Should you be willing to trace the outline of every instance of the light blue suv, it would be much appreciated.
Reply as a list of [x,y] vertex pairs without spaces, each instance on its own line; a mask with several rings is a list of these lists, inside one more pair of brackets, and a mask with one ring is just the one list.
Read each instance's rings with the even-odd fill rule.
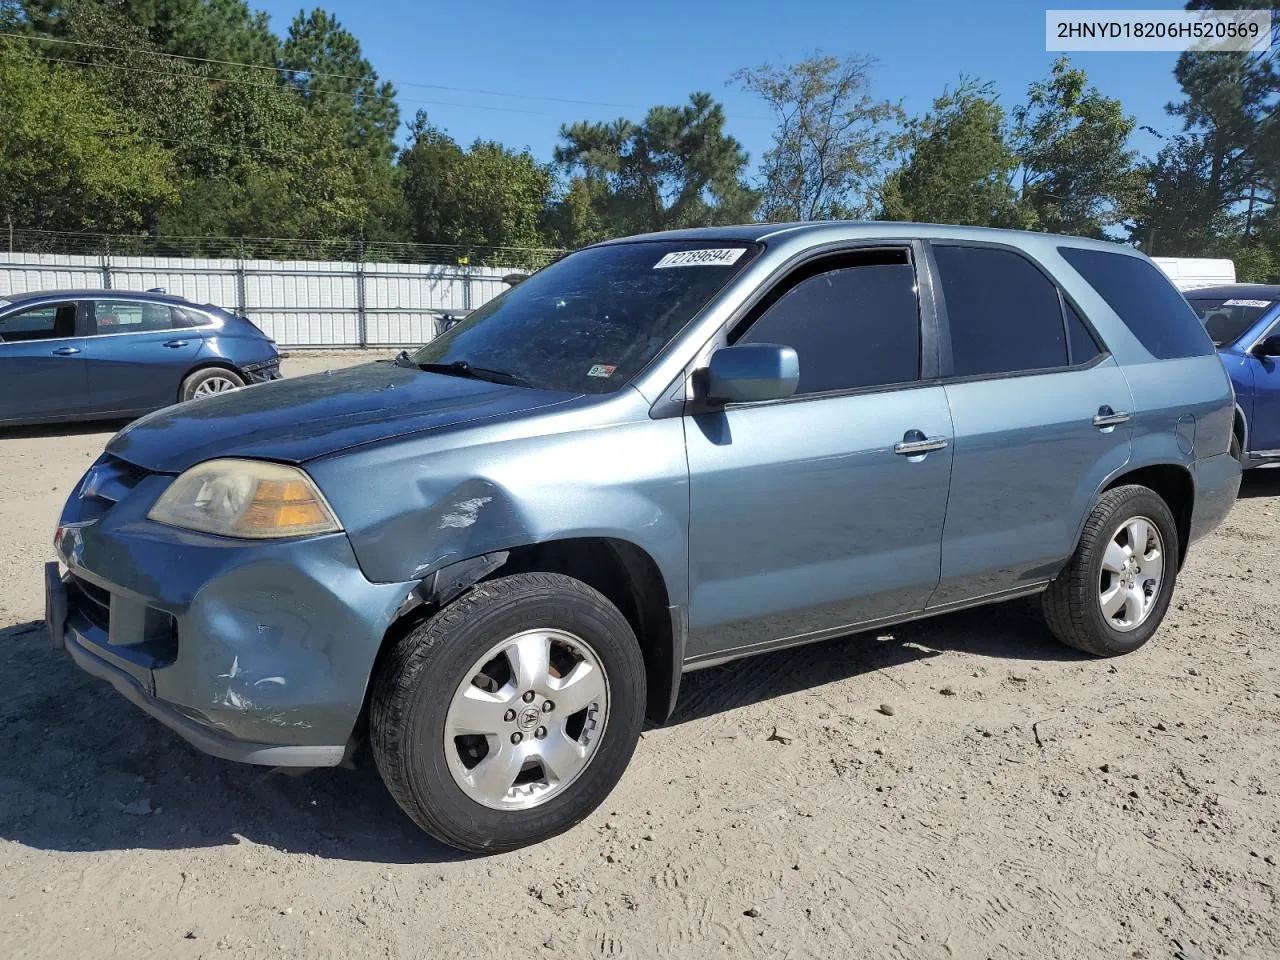
[[121,431],[71,495],[55,537],[59,561],[47,567],[48,619],[55,644],[204,751],[257,764],[337,765],[366,739],[389,791],[419,825],[447,843],[473,850],[505,850],[562,832],[597,807],[623,774],[646,716],[659,723],[673,710],[683,673],[751,654],[1038,593],[1052,631],[1065,642],[1100,657],[1136,650],[1159,628],[1189,545],[1223,520],[1237,495],[1241,465],[1232,454],[1232,386],[1201,323],[1165,277],[1142,255],[1118,245],[1051,236],[917,224],[752,225],[637,237],[587,248],[533,275],[411,355],[168,407]]

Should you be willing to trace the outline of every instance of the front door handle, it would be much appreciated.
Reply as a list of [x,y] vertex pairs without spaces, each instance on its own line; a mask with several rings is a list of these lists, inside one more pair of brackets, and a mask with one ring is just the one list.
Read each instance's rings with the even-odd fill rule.
[[188,340],[172,340],[164,343],[165,348],[180,348],[188,345]]
[[1127,412],[1115,412],[1109,405],[1104,405],[1099,408],[1097,415],[1093,417],[1093,425],[1101,429],[1113,427],[1125,423],[1130,420],[1132,415]]
[[946,437],[926,437],[920,430],[908,431],[903,440],[894,445],[894,454],[911,457],[921,455],[946,448],[950,443]]
[[69,346],[65,346],[53,350],[52,354],[56,356],[72,356],[80,353],[81,352],[79,348]]

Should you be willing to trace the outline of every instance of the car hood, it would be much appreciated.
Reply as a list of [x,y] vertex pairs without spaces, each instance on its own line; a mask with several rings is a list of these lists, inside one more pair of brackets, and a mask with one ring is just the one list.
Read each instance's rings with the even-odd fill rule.
[[574,395],[517,387],[423,371],[381,362],[272,382],[170,406],[138,420],[121,431],[109,442],[106,452],[155,472],[177,473],[197,463],[219,457],[251,457],[298,463],[360,444],[478,421],[512,416],[574,399]]

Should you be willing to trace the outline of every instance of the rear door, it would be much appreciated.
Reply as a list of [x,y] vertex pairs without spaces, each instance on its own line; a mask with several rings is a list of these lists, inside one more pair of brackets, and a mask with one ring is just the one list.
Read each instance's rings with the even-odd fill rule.
[[906,247],[845,254],[804,265],[778,283],[729,338],[732,343],[776,343],[794,347],[800,359],[800,384],[795,396],[775,402],[734,404],[684,419],[690,474],[690,659],[710,659],[727,651],[766,648],[864,622],[921,611],[937,583],[941,535],[951,468],[951,425],[943,390],[936,382],[936,351],[922,350],[922,343],[934,344],[932,314],[927,317],[929,336],[923,338],[913,255]]
[[118,299],[90,301],[90,336],[86,339],[85,356],[89,388],[94,404],[102,409],[123,414],[147,411],[177,402],[180,383],[200,350],[201,334],[187,326],[178,309],[164,302]]
[[16,310],[0,318],[0,422],[65,417],[87,412],[88,396],[84,356],[84,338],[76,336],[77,302],[66,301]]
[[1081,521],[1103,481],[1129,460],[1132,396],[1123,373],[1079,312],[1045,271],[1019,251],[997,245],[934,242],[931,255],[938,274],[940,325],[943,329],[945,389],[955,431],[952,476],[941,555],[941,580],[930,607],[1015,592],[1052,578],[1073,549]]

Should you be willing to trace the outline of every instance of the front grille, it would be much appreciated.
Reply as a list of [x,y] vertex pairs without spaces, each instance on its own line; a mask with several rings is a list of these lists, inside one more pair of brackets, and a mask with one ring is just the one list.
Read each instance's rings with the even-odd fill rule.
[[121,473],[122,478],[131,488],[151,475],[151,470],[131,463],[113,455],[107,455],[106,459],[114,465]]
[[96,627],[109,632],[111,595],[108,591],[77,576],[72,574],[69,582],[70,606],[80,612]]

